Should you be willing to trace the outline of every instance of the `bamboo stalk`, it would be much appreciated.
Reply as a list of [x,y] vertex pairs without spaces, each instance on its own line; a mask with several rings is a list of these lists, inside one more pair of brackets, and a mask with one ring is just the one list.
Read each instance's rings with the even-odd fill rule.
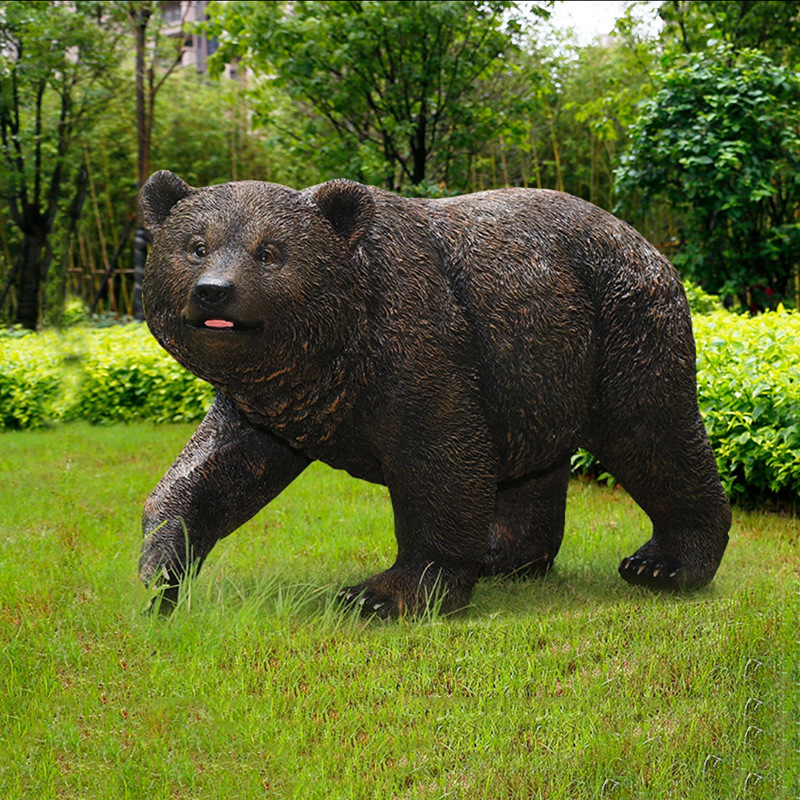
[[553,150],[556,175],[556,190],[564,192],[564,184],[561,164],[560,151],[556,132],[554,115],[550,112],[548,115],[548,120],[550,125],[551,141]]
[[504,140],[501,135],[499,138],[500,151],[501,163],[503,172],[505,187],[510,189],[510,185],[508,167],[505,152]]
[[106,187],[105,194],[106,209],[110,226],[112,230],[116,227],[116,222],[109,188],[112,184],[110,174],[108,154],[105,144],[104,138],[101,134],[99,144],[102,157],[105,186]]
[[533,130],[531,130],[530,142],[531,146],[531,151],[533,158],[535,179],[537,188],[542,189],[541,171],[535,137]]
[[79,257],[79,264],[78,268],[80,273],[81,295],[84,299],[84,302],[87,302],[90,296],[91,288],[91,281],[87,280],[86,267],[88,260],[86,252],[86,246],[84,237],[80,229],[77,234]]
[[[84,150],[86,167],[91,199],[99,238],[104,269],[107,273],[110,267],[106,243],[94,182],[92,175],[88,150],[88,148],[84,143]],[[109,282],[109,301],[113,312],[117,311],[113,288],[113,280]]]

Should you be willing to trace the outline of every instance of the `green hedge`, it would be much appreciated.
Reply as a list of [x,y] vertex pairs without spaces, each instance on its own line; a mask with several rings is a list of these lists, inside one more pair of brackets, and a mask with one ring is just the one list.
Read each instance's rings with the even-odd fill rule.
[[[52,421],[81,418],[97,423],[137,420],[168,421],[196,421],[203,417],[213,397],[213,389],[184,370],[158,346],[143,323],[98,329],[78,326],[57,335],[54,331],[25,335],[17,331],[0,333],[0,429],[35,427]],[[698,389],[701,409],[717,458],[723,483],[731,498],[755,500],[776,495],[796,497],[800,490],[800,313],[778,310],[751,319],[718,310],[693,317],[698,350]],[[575,472],[603,472],[591,456],[581,451],[572,459]]]
[[134,324],[90,331],[77,329],[67,333],[63,342],[67,363],[76,364],[79,373],[75,398],[69,409],[69,415],[97,423],[138,420],[148,420],[156,422],[184,422],[202,419],[213,399],[214,391],[210,385],[197,378],[182,367],[158,345],[144,324]]
[[796,497],[800,491],[800,314],[779,310],[747,319],[723,311],[696,317],[694,323],[698,349],[698,391],[701,410],[718,463],[724,487],[732,498],[757,498],[776,494]]
[[36,427],[58,414],[55,405],[61,389],[61,379],[60,374],[61,360],[52,335],[37,336],[11,332],[0,337],[0,429],[8,429]]
[[186,371],[161,349],[144,324],[133,324],[103,328],[74,327],[59,333],[52,331],[25,335],[15,332],[0,335],[0,428],[36,427],[56,420],[85,419],[95,423],[141,420],[160,422],[182,422],[202,419],[213,398],[214,391],[210,386]]

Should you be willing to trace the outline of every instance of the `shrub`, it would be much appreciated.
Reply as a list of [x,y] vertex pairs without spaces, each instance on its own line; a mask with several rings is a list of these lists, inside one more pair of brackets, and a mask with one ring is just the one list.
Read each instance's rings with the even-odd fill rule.
[[683,285],[690,308],[693,315],[706,314],[713,311],[722,310],[723,306],[722,302],[718,296],[707,293],[698,285],[689,280],[684,280]]
[[68,415],[98,423],[117,421],[146,420],[157,422],[180,422],[200,420],[213,399],[214,389],[184,369],[160,348],[144,324],[134,324],[92,330],[83,328],[64,333],[64,349],[67,354],[67,363],[76,363],[78,368],[77,395]]
[[203,417],[213,399],[214,389],[185,370],[160,348],[143,323],[95,329],[80,326],[67,329],[60,333],[52,331],[26,335],[13,331],[0,334],[0,429],[35,427],[54,420],[85,419],[95,423],[138,420],[161,422],[197,421]]
[[39,336],[19,330],[3,331],[0,337],[0,429],[38,427],[58,416],[54,406],[61,386],[58,351],[55,336],[44,334]]
[[[800,314],[781,309],[751,319],[719,310],[693,317],[698,351],[698,394],[701,409],[726,491],[735,500],[758,500],[773,496],[796,496],[800,491]],[[214,389],[179,366],[156,342],[142,323],[96,329],[75,326],[58,335],[51,331],[38,334],[0,333],[0,429],[34,427],[56,419],[86,419],[95,423],[138,420],[164,421],[197,421],[203,417],[213,398]],[[573,458],[573,472],[610,479],[590,454],[580,450]],[[703,305],[713,304],[713,299],[699,298]]]
[[800,314],[779,310],[754,317],[741,317],[721,311],[695,318],[695,334],[698,341],[698,391],[701,410],[718,463],[723,485],[733,499],[758,499],[771,495],[798,495],[800,487]]

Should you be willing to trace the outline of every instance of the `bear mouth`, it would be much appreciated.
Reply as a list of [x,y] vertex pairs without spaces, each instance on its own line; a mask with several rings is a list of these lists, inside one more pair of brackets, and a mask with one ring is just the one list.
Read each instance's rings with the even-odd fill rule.
[[216,329],[236,329],[236,324],[232,321],[225,319],[209,319],[204,321],[202,327]]
[[253,333],[258,331],[260,326],[244,323],[227,317],[219,316],[210,316],[201,318],[194,320],[185,318],[184,323],[187,327],[197,330],[227,333]]

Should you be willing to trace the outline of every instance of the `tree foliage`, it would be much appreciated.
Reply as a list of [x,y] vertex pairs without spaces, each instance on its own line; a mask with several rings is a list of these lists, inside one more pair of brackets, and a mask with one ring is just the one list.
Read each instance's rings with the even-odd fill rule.
[[[396,189],[438,180],[450,184],[467,174],[469,159],[479,145],[496,134],[520,100],[518,95],[502,92],[501,77],[508,72],[520,27],[514,13],[516,4],[502,0],[486,2],[410,2],[354,0],[346,2],[306,2],[259,4],[236,2],[216,5],[212,12],[217,33],[224,33],[222,55],[239,54],[264,78],[258,91],[268,93],[280,86],[303,111],[302,131],[291,132],[296,142],[300,136],[317,156],[327,152],[317,147],[320,137],[335,137],[338,147],[329,161],[345,172]],[[544,14],[543,5],[533,4],[534,13]]]
[[[14,267],[18,290],[17,322],[28,328],[37,327],[40,286],[47,274],[52,255],[50,238],[63,194],[68,161],[77,138],[87,133],[94,121],[103,113],[105,103],[113,92],[118,38],[102,24],[103,5],[94,2],[54,3],[35,0],[28,2],[0,2],[0,149],[3,161],[4,191],[11,219],[23,238]],[[83,190],[79,179],[75,203]]]
[[[125,234],[136,209],[137,181],[158,167],[176,170],[195,186],[253,177],[300,187],[341,175],[411,194],[464,192],[518,185],[562,189],[619,212],[709,290],[733,293],[756,308],[775,303],[783,296],[800,304],[800,276],[790,262],[797,243],[797,86],[786,69],[800,61],[800,1],[670,0],[658,4],[664,26],[660,34],[638,20],[651,4],[629,3],[613,35],[583,47],[567,32],[552,28],[543,19],[552,3],[491,2],[376,2],[372,0],[213,3],[206,33],[219,36],[218,64],[241,58],[240,82],[215,82],[174,65],[185,36],[163,36],[159,4],[145,0],[0,2],[0,119],[4,136],[0,148],[0,314],[33,327],[40,306],[52,322],[67,292],[79,295],[91,308],[129,314],[133,249]],[[136,73],[140,75],[139,127],[150,141],[152,155],[137,160]],[[134,63],[136,16],[146,37],[138,71]],[[616,183],[614,169],[627,151]]]
[[631,142],[617,174],[620,190],[640,189],[648,198],[663,197],[685,212],[684,250],[679,263],[711,292],[738,296],[747,307],[765,307],[794,292],[795,259],[800,246],[800,82],[794,72],[780,66],[758,51],[744,50],[735,55],[727,45],[697,54],[669,70],[658,93],[645,106],[631,133]]
[[692,53],[712,48],[719,44],[727,44],[735,51],[743,49],[758,49],[782,64],[793,65],[800,57],[800,0],[669,0],[661,4],[659,12],[665,23],[665,37],[684,53]]

